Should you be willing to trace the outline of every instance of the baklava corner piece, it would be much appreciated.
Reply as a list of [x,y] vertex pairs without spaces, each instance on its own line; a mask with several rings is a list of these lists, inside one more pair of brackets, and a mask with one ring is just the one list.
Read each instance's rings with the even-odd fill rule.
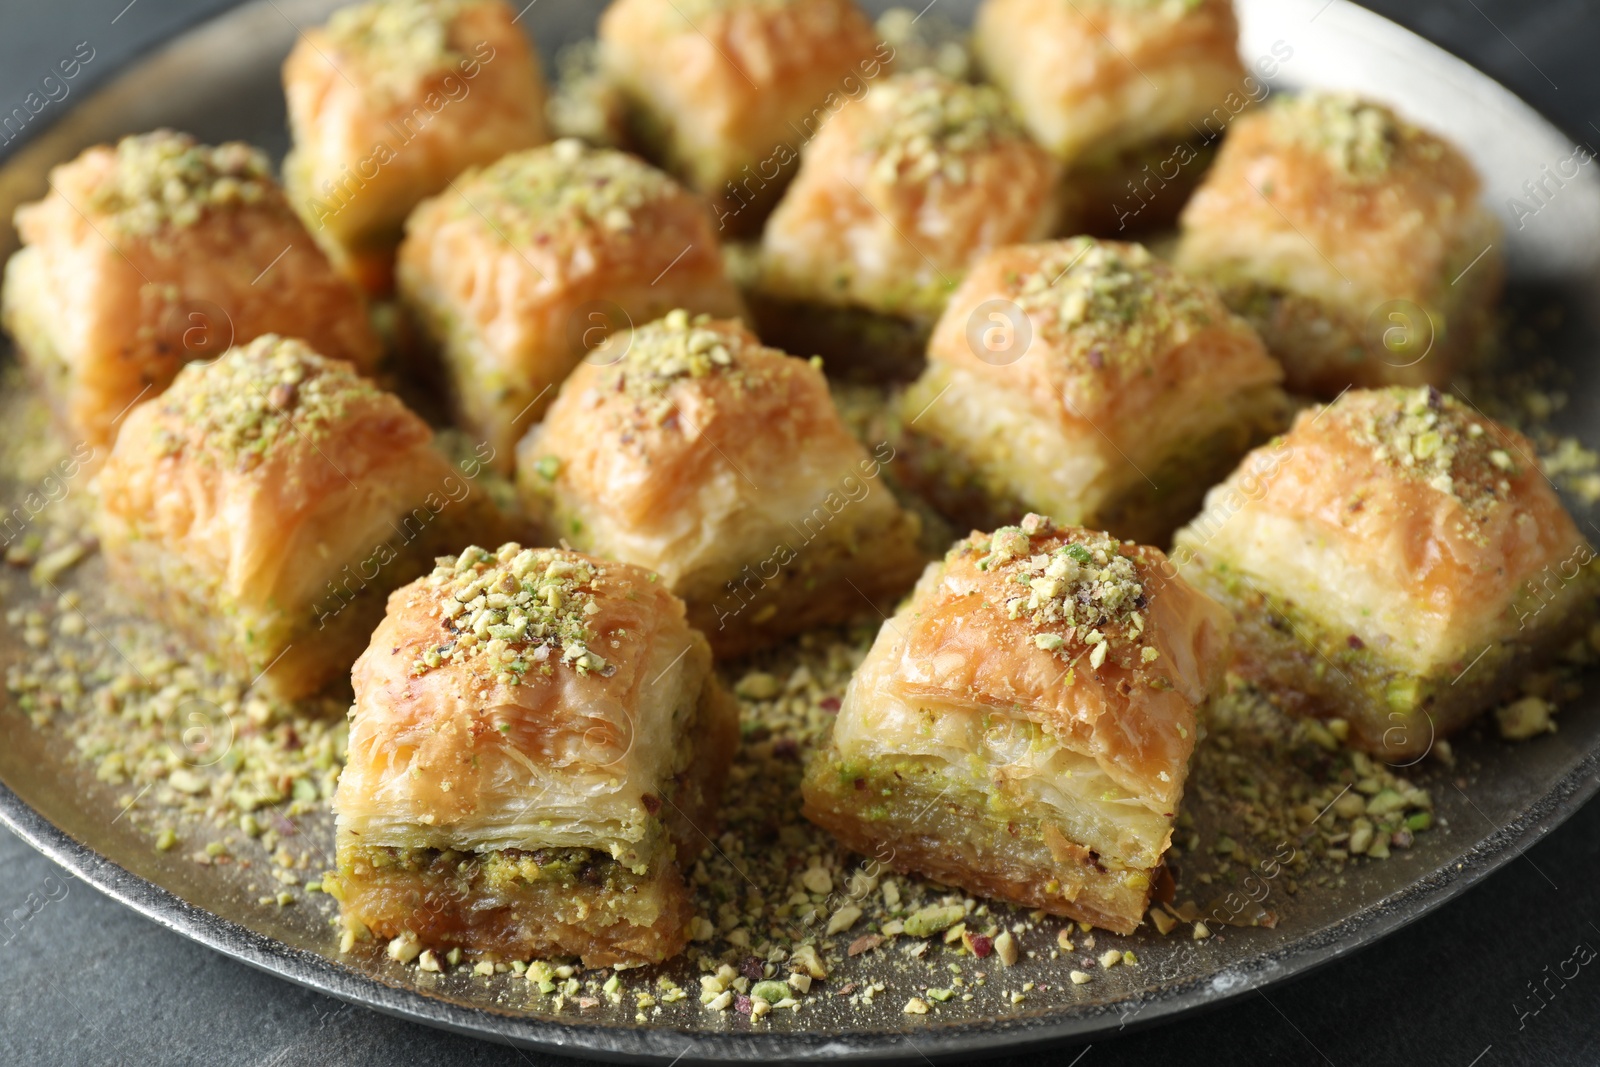
[[884,626],[847,690],[829,742],[808,765],[803,785],[805,814],[853,849],[972,892],[1129,933],[1141,922],[1167,846],[1200,729],[1198,715],[1223,684],[1231,620],[1222,608],[1186,584],[1159,551],[1030,515],[1018,526],[970,536],[926,572],[912,597]]
[[392,284],[393,260],[407,215],[420,201],[439,192],[460,172],[548,140],[544,111],[546,92],[537,54],[518,25],[515,10],[503,0],[372,0],[337,10],[325,25],[302,32],[284,65],[283,76],[293,147],[284,164],[286,189],[310,231],[340,269],[372,293],[385,294]]
[[1208,496],[1206,509],[1176,537],[1173,556],[1186,578],[1226,605],[1238,619],[1236,669],[1294,711],[1349,723],[1351,743],[1390,762],[1416,761],[1441,739],[1516,690],[1520,681],[1563,653],[1594,621],[1599,583],[1592,550],[1535,464],[1530,441],[1430,387],[1349,391],[1334,404],[1302,412],[1289,434],[1258,450]]
[[1139,245],[1081,238],[1002,248],[978,260],[937,325],[928,349],[928,367],[898,402],[907,479],[947,515],[969,527],[990,528],[1034,511],[1145,543],[1166,544],[1173,529],[1199,510],[1205,490],[1226,476],[1245,452],[1287,426],[1290,405],[1279,386],[1283,373],[1254,332],[1203,282],[1176,272]]
[[348,927],[442,951],[454,948],[504,959],[576,955],[587,967],[661,962],[684,949],[694,911],[683,873],[714,831],[716,805],[737,738],[737,704],[715,678],[706,640],[686,623],[683,604],[639,568],[556,549],[525,549],[513,542],[494,552],[471,547],[391,596],[388,612],[354,670],[349,758],[336,791],[337,874],[329,882]]
[[637,146],[711,201],[721,236],[755,233],[793,174],[802,144],[814,135],[843,101],[867,92],[895,54],[892,48],[878,39],[872,25],[853,0],[616,0],[602,15],[599,30],[601,66],[626,99],[630,133]]
[[164,395],[133,408],[99,477],[97,528],[110,575],[149,611],[237,676],[282,699],[306,695],[349,669],[381,614],[385,593],[426,570],[435,555],[469,537],[500,534],[498,509],[433,447],[431,429],[396,398],[359,377],[348,363],[324,359],[297,341],[267,335],[210,363],[187,365]]
[[16,340],[21,361],[65,428],[104,455],[133,402],[160,394],[187,360],[214,359],[228,347],[273,331],[301,337],[331,357],[347,359],[370,372],[381,352],[358,291],[332,269],[291,209],[262,152],[241,142],[204,146],[188,135],[162,129],[94,147],[50,172],[50,194],[17,210],[16,222],[23,247],[6,263],[0,318]]
[[1204,171],[1211,144],[1237,114],[1265,95],[1267,86],[1247,75],[1238,55],[1238,25],[1231,0],[1169,0],[1165,2],[1131,3],[1115,0],[983,0],[975,16],[973,47],[984,74],[1012,98],[1032,135],[1064,164],[1063,215],[1070,232],[1112,233],[1170,225]]
[[924,566],[918,518],[900,505],[880,474],[893,455],[884,444],[871,454],[845,427],[823,375],[813,364],[764,345],[742,324],[678,310],[614,340],[568,379],[544,421],[519,444],[517,470],[522,499],[550,540],[564,539],[582,550],[647,567],[688,603],[690,622],[705,633],[719,656],[733,656],[816,626],[842,622],[908,590]]
[[929,69],[884,78],[860,98],[846,103],[805,147],[799,171],[763,231],[751,301],[761,335],[793,353],[824,353],[830,375],[897,376],[920,363],[928,332],[973,259],[997,246],[1046,237],[1052,230],[1058,166],[1027,134],[997,89],[958,82]]
[[1407,121],[1385,105],[1344,94],[1312,92],[1281,96],[1235,122],[1205,180],[1184,209],[1177,264],[1214,282],[1232,307],[1249,320],[1285,367],[1288,389],[1329,399],[1348,386],[1444,385],[1454,374],[1477,363],[1493,335],[1495,312],[1504,278],[1499,225],[1482,200],[1481,180],[1468,158],[1451,143]]
[[727,276],[705,203],[667,175],[632,155],[567,140],[507,155],[485,168],[464,173],[443,194],[423,202],[410,217],[397,264],[398,288],[429,341],[439,349],[461,421],[494,449],[500,469],[510,472],[515,443],[550,405],[563,378],[611,332],[651,321],[678,307],[721,315],[739,315],[744,307]]

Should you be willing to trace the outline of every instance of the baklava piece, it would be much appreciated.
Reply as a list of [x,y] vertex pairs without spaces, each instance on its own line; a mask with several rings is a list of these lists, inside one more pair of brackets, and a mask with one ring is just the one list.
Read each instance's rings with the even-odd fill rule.
[[294,146],[283,166],[291,202],[337,266],[371,292],[382,294],[391,289],[394,258],[406,217],[420,201],[441,191],[461,171],[548,141],[544,115],[545,90],[537,54],[515,22],[515,12],[502,0],[378,0],[337,10],[325,26],[302,32],[282,71]]
[[974,49],[981,67],[1016,103],[1032,135],[1065,165],[1063,221],[1074,232],[1118,233],[1170,225],[1204,171],[1212,143],[1239,112],[1266,93],[1265,85],[1247,76],[1238,56],[1238,28],[1231,0],[1166,0],[1132,3],[1123,0],[984,0],[975,17]]
[[1230,621],[1226,611],[1182,581],[1159,551],[1029,514],[1020,525],[970,536],[926,572],[909,601],[886,623],[846,692],[829,741],[806,768],[803,813],[852,849],[971,892],[1128,933],[1140,924],[1167,847],[1200,727],[1198,714],[1224,682]]
[[1382,105],[1343,95],[1284,96],[1234,124],[1209,175],[1183,212],[1178,265],[1214,281],[1230,305],[1252,322],[1286,370],[1289,389],[1330,398],[1348,386],[1443,384],[1474,358],[1489,339],[1503,278],[1498,224],[1480,201],[1480,181],[1470,162],[1451,144],[1407,122]]
[[660,171],[627,154],[566,140],[515,154],[457,178],[451,189],[419,206],[409,220],[397,267],[400,292],[442,354],[461,419],[494,448],[508,471],[514,446],[525,430],[541,417],[565,376],[615,330],[651,321],[678,307],[722,315],[739,315],[742,302],[726,275],[705,203]]
[[359,377],[348,363],[321,358],[300,342],[267,335],[210,363],[188,365],[163,396],[133,409],[99,478],[98,534],[112,577],[142,605],[238,676],[283,699],[306,695],[347,670],[365,646],[389,591],[425,572],[436,554],[474,537],[503,535],[495,505],[431,445],[431,430],[398,400]]
[[974,258],[996,247],[1050,234],[1057,165],[1023,130],[1003,96],[995,88],[955,82],[932,70],[886,78],[859,99],[844,105],[805,149],[800,170],[764,230],[753,306],[762,336],[792,352],[824,353],[830,374],[895,375],[919,365],[929,329]]
[[439,951],[458,949],[494,959],[576,955],[588,967],[661,962],[685,948],[694,911],[684,874],[713,833],[716,805],[737,739],[737,704],[714,677],[707,641],[686,623],[683,603],[640,568],[555,549],[525,549],[513,542],[493,553],[473,546],[391,596],[388,611],[354,669],[349,754],[335,794],[337,873],[328,883],[349,928]]
[[1288,435],[1252,454],[1235,475],[1210,493],[1205,511],[1176,537],[1173,556],[1188,579],[1227,605],[1238,618],[1236,669],[1295,711],[1348,723],[1350,742],[1392,763],[1419,759],[1431,746],[1501,699],[1583,633],[1594,618],[1597,581],[1591,550],[1533,460],[1529,441],[1429,387],[1352,391],[1331,405],[1303,412]]
[[952,519],[982,528],[1016,521],[1028,510],[1144,542],[1165,544],[1173,528],[1196,513],[1206,489],[1226,476],[1245,452],[1287,425],[1288,403],[1278,385],[1283,375],[1250,326],[1230,312],[1207,284],[1179,274],[1137,245],[1078,238],[999,249],[979,260],[950,303],[929,344],[927,370],[903,395],[899,408],[906,444],[907,478]]
[[547,417],[518,447],[518,480],[527,509],[542,520],[549,539],[563,538],[585,551],[647,567],[688,603],[690,622],[707,635],[719,656],[736,655],[795,632],[848,619],[910,588],[926,561],[918,547],[919,525],[878,476],[892,453],[886,446],[871,456],[841,421],[822,373],[810,363],[764,346],[740,324],[679,312],[615,339],[617,359],[607,365],[584,364],[568,379]]
[[161,130],[90,149],[50,172],[51,194],[15,212],[23,247],[6,263],[0,318],[15,338],[22,361],[66,429],[104,454],[132,403],[160,394],[187,361],[215,358],[228,348],[273,331],[301,337],[321,351],[371,371],[380,354],[359,293],[335,272],[309,236],[273,179],[264,153],[237,141],[210,148],[180,133]]
[[870,22],[852,0],[615,0],[602,15],[599,30],[602,66],[627,99],[630,134],[642,149],[711,200],[721,235],[756,233],[794,172],[800,149],[846,100],[860,96],[882,75],[894,49],[879,41]]

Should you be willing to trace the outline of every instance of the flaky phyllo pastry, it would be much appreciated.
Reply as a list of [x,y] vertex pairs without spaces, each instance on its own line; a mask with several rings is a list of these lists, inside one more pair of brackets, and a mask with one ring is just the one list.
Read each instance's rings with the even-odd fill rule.
[[51,194],[16,211],[16,223],[24,246],[6,264],[0,319],[16,339],[21,360],[68,432],[104,456],[133,402],[159,395],[186,361],[214,359],[230,346],[273,332],[302,337],[320,352],[370,371],[380,352],[357,290],[336,274],[291,209],[262,152],[241,142],[205,147],[186,135],[160,129],[89,150],[50,171]]
[[1267,86],[1246,74],[1238,55],[1238,27],[1231,0],[983,0],[975,16],[973,48],[984,75],[1012,98],[1032,135],[1065,164],[1065,220],[1074,232],[1115,232],[1171,223],[1208,162],[1210,141],[1222,133],[1235,115],[1267,94]]
[[1289,389],[1332,398],[1347,385],[1444,384],[1489,342],[1503,279],[1498,222],[1480,200],[1481,182],[1470,161],[1452,144],[1406,121],[1385,106],[1342,94],[1310,93],[1283,97],[1234,123],[1210,173],[1183,211],[1178,264],[1214,281],[1230,305],[1258,328],[1272,353],[1284,363]]
[[683,604],[643,569],[565,551],[504,545],[496,553],[475,547],[439,560],[433,573],[392,594],[386,616],[354,669],[349,754],[336,794],[338,875],[330,883],[348,927],[388,938],[410,935],[429,948],[459,948],[514,958],[577,955],[589,966],[659,962],[684,948],[693,915],[682,873],[712,834],[717,799],[736,739],[737,705],[713,676],[707,641],[686,623]]
[[963,524],[985,526],[1017,521],[1028,510],[1146,542],[1165,543],[1173,528],[1196,511],[1206,488],[1225,476],[1245,451],[1285,425],[1288,404],[1278,386],[1282,373],[1250,326],[1229,311],[1208,285],[1178,274],[1138,245],[1078,238],[998,249],[978,261],[940,319],[928,349],[928,367],[900,401],[909,479],[937,506]]
[[476,533],[500,531],[498,511],[472,479],[476,466],[459,471],[431,445],[432,430],[396,398],[359,377],[348,363],[322,358],[298,341],[268,335],[211,363],[187,365],[167,393],[132,410],[99,477],[98,534],[112,576],[150,612],[180,631],[238,677],[284,699],[308,694],[349,669],[382,614],[385,594],[424,571],[434,555]]
[[765,346],[738,322],[690,316],[680,309],[654,323],[615,337],[569,377],[546,418],[518,447],[518,480],[527,509],[542,521],[549,539],[564,538],[577,548],[647,567],[688,603],[690,623],[705,632],[719,655],[738,654],[786,635],[849,618],[908,588],[922,568],[918,520],[898,504],[879,474],[895,452],[885,441],[870,454],[844,426],[818,367]]
[[288,194],[314,236],[340,268],[373,292],[385,292],[392,283],[393,260],[406,216],[420,201],[441,191],[459,172],[546,141],[545,92],[537,54],[517,24],[516,12],[503,0],[375,0],[337,10],[325,25],[303,31],[284,65],[283,80],[294,147],[283,164]]
[[397,269],[400,292],[442,355],[463,424],[491,445],[508,469],[516,442],[554,400],[556,387],[609,331],[651,321],[677,307],[723,315],[740,314],[742,301],[726,277],[706,204],[668,176],[632,156],[568,140],[508,155],[486,168],[465,173],[447,191],[419,206],[409,219]]
[[895,51],[875,35],[871,22],[852,0],[617,0],[606,8],[598,29],[602,67],[627,101],[627,126],[636,145],[708,198],[717,217],[719,235],[755,233],[793,173],[802,147],[848,99],[857,98],[883,76]]
[[807,766],[804,814],[854,849],[967,890],[1129,933],[1141,922],[1167,844],[1199,730],[1197,713],[1222,684],[1231,622],[1223,609],[1179,578],[1162,552],[1028,514],[1020,525],[968,537],[927,570],[910,599],[884,626],[845,694],[830,741]]
[[804,148],[800,171],[763,231],[754,301],[762,335],[794,352],[824,352],[835,374],[882,362],[890,371],[911,356],[919,358],[926,333],[974,258],[997,246],[1044,237],[1051,233],[1057,165],[1025,132],[1006,99],[993,87],[958,83],[929,69],[879,80],[864,96],[845,105]]
[[1209,494],[1205,511],[1177,535],[1173,556],[1185,577],[1230,607],[1238,619],[1237,668],[1289,708],[1345,723],[1352,743],[1392,762],[1420,758],[1435,742],[1516,689],[1525,677],[1563,651],[1594,619],[1597,581],[1592,552],[1533,459],[1534,447],[1527,439],[1429,387],[1349,392],[1332,405],[1303,412],[1289,434],[1252,454],[1232,477]]

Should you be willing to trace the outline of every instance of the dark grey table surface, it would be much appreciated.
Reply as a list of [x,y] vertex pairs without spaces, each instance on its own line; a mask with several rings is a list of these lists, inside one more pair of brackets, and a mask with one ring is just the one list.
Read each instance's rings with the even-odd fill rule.
[[[1306,977],[1196,1018],[1008,1062],[1082,1067],[1141,1062],[1198,1064],[1379,1064],[1481,1067],[1600,1064],[1600,967],[1582,967],[1567,981],[1556,974],[1600,950],[1600,808],[1598,800],[1472,892],[1367,951]],[[33,913],[0,925],[0,1064],[188,1064],[278,1067],[301,1064],[553,1064],[569,1062],[434,1031],[343,1004],[234,963],[150,923],[66,876],[7,832],[0,829],[0,920]],[[1577,141],[1600,145],[1600,4],[1592,0],[1377,0],[1369,5],[1469,60],[1541,110]],[[223,0],[0,0],[0,114],[17,105],[54,62],[87,39],[95,53],[70,90],[81,95],[127,61],[207,13],[230,6]]]

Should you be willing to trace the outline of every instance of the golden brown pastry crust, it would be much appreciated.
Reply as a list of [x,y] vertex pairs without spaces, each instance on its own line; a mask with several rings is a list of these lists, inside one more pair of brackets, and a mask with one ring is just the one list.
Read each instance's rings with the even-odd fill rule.
[[802,147],[847,99],[861,96],[884,71],[894,54],[852,0],[619,0],[605,9],[599,29],[603,67],[629,99],[635,138],[667,167],[711,200],[721,233],[755,233],[792,175]]
[[[847,691],[829,747],[807,771],[807,815],[844,832],[854,848],[881,841],[905,868],[936,872],[941,879],[1119,929],[1132,929],[1142,917],[1153,871],[1164,852],[1198,732],[1196,710],[1220,688],[1231,624],[1225,611],[1172,574],[1161,552],[1028,515],[1021,526],[968,537],[925,573],[914,594],[885,626]],[[954,805],[943,858],[932,862],[939,845],[914,819],[872,814],[881,800],[877,781],[892,778],[909,794],[920,790]]]
[[[1533,444],[1456,399],[1426,388],[1348,392],[1334,404],[1301,413],[1290,433],[1254,454],[1208,498],[1207,510],[1177,536],[1174,554],[1184,574],[1241,613],[1240,669],[1276,691],[1283,703],[1308,712],[1350,720],[1357,744],[1390,758],[1411,757],[1491,704],[1525,671],[1556,652],[1594,613],[1593,552],[1532,460]],[[1290,635],[1275,643],[1266,627],[1245,625],[1250,617],[1290,617]],[[1453,684],[1469,667],[1475,671],[1471,686]]]
[[406,216],[422,200],[441,191],[460,171],[548,141],[544,114],[545,88],[537,55],[517,24],[514,9],[502,0],[375,0],[336,12],[326,25],[302,31],[283,67],[283,77],[294,147],[284,164],[286,182],[294,207],[337,265],[371,292],[386,293],[392,284],[393,257]]
[[843,106],[805,149],[800,171],[763,231],[759,290],[769,298],[834,306],[861,307],[883,315],[933,319],[974,258],[991,248],[1045,236],[1053,225],[1053,193],[1059,170],[1052,158],[1029,139],[996,89],[957,83],[929,69],[881,80],[868,94]]
[[592,322],[609,328],[651,321],[677,306],[726,316],[740,314],[743,305],[726,276],[705,204],[662,173],[630,156],[568,140],[505,157],[486,169],[462,175],[447,192],[420,205],[409,220],[397,267],[401,293],[443,355],[464,421],[493,446],[508,470],[515,443],[555,399],[556,387],[586,354]]
[[1498,225],[1480,201],[1481,183],[1471,163],[1450,143],[1404,121],[1382,105],[1335,93],[1276,98],[1267,108],[1236,120],[1207,178],[1183,212],[1179,266],[1213,279],[1234,308],[1252,320],[1287,370],[1289,388],[1330,397],[1350,385],[1441,384],[1478,349],[1490,329],[1504,274],[1498,253]]
[[[432,575],[398,591],[352,676],[355,694],[349,755],[336,798],[342,881],[356,875],[344,902],[346,917],[483,951],[515,950],[581,955],[587,963],[656,962],[681,950],[687,939],[687,897],[680,872],[714,831],[711,817],[736,737],[737,708],[710,673],[710,648],[685,621],[683,604],[639,568],[554,549],[527,550],[510,543],[492,555],[478,548],[442,560]],[[426,908],[409,918],[381,893],[359,891],[373,880],[360,861],[374,847],[475,853],[486,862],[498,854],[583,849],[602,876],[584,881],[575,918],[561,896],[543,896],[541,876],[521,888],[477,887],[469,903],[501,916],[491,923],[430,925]]]
[[706,633],[719,655],[735,655],[783,636],[850,617],[910,587],[925,562],[917,547],[918,524],[877,478],[881,464],[846,430],[818,368],[765,345],[740,323],[677,312],[614,340],[616,356],[601,349],[599,363],[579,365],[545,419],[519,446],[518,481],[530,510],[543,520],[549,538],[566,538],[584,550],[646,566],[688,601],[691,622]]
[[186,135],[160,130],[91,149],[50,171],[51,193],[15,213],[23,248],[7,263],[2,319],[67,430],[104,453],[133,401],[159,395],[189,359],[215,359],[228,347],[273,332],[301,337],[320,351],[371,372],[381,352],[358,293],[332,270],[273,181],[264,154],[239,142],[203,147]]
[[99,477],[98,534],[112,577],[163,619],[242,678],[284,698],[305,695],[349,668],[381,610],[383,593],[413,577],[441,547],[471,528],[497,533],[498,511],[431,445],[432,431],[397,399],[358,378],[348,363],[322,359],[299,342],[268,335],[211,363],[185,367],[167,394],[133,409]]
[[911,461],[909,477],[938,504],[959,519],[1014,521],[1029,509],[1105,528],[1127,537],[1163,543],[1176,523],[1193,513],[1210,481],[1223,476],[1245,450],[1279,428],[1287,405],[1277,386],[1283,375],[1252,329],[1229,310],[1209,286],[1179,274],[1135,244],[1075,238],[997,249],[977,261],[939,320],[928,348],[929,368],[900,403]]
[[974,51],[987,76],[1014,99],[1033,137],[1070,164],[1111,157],[1159,136],[1189,138],[1191,122],[1199,122],[1230,95],[1240,96],[1245,72],[1238,56],[1238,28],[1231,0],[1213,0],[1129,3],[1118,0],[984,0],[974,18]]

